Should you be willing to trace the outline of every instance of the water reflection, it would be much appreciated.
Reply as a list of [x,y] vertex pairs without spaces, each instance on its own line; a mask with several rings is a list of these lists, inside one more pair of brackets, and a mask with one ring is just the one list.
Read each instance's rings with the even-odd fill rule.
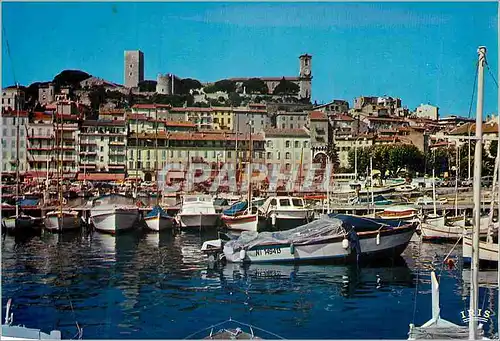
[[[430,286],[427,273],[436,268],[441,276],[441,303],[448,318],[453,322],[460,323],[459,313],[466,304],[462,295],[462,269],[458,266],[452,269],[443,268],[443,258],[449,251],[449,246],[410,243],[402,257],[388,263],[369,267],[320,265],[229,264],[209,269],[205,256],[199,251],[203,241],[216,237],[215,233],[192,234],[163,232],[152,234],[140,232],[114,236],[96,233],[90,235],[50,234],[30,238],[21,242],[8,235],[2,242],[2,278],[3,300],[12,297],[16,305],[16,322],[47,331],[55,327],[63,331],[63,338],[74,336],[76,319],[84,328],[84,339],[107,338],[183,338],[196,331],[230,318],[253,324],[287,338],[323,339],[328,338],[405,338],[410,321],[420,324],[430,319]],[[452,258],[461,254],[459,249],[452,252]],[[484,300],[484,289],[479,300]]]

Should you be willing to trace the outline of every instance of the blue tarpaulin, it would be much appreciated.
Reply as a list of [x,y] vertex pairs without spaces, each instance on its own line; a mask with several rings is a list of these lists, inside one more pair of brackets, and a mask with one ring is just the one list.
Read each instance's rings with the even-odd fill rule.
[[145,216],[148,217],[153,217],[158,215],[159,212],[160,214],[160,216],[168,218],[170,217],[165,210],[164,210],[159,206],[158,205],[153,207],[152,211],[151,211]]
[[37,206],[39,203],[40,199],[20,199],[22,200],[18,200],[17,205],[18,203],[21,207],[26,206]]
[[345,224],[352,226],[357,232],[378,230],[382,225],[389,227],[396,227],[406,224],[400,222],[396,220],[390,220],[377,218],[361,217],[349,215],[341,214],[330,214],[329,217],[334,218],[340,219]]
[[233,216],[240,212],[244,211],[248,206],[248,203],[245,201],[241,201],[243,202],[238,202],[234,204],[228,209],[223,211],[223,214],[229,216]]

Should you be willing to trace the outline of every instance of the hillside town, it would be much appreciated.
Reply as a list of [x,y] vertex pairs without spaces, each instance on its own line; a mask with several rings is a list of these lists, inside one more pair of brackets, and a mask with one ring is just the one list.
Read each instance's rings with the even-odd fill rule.
[[[456,176],[455,148],[467,142],[446,138],[450,136],[470,135],[474,125],[470,117],[449,116],[441,117],[437,106],[425,103],[413,109],[403,106],[403,99],[386,96],[359,96],[351,103],[345,99],[336,99],[324,104],[310,103],[312,84],[312,56],[306,54],[299,57],[299,76],[292,77],[235,78],[204,84],[192,79],[181,79],[172,74],[159,74],[156,82],[144,80],[144,54],[140,51],[124,51],[124,85],[119,85],[79,71],[64,71],[51,82],[33,84],[29,88],[13,86],[2,89],[2,152],[4,176],[17,174],[16,135],[20,136],[19,155],[19,175],[24,182],[55,177],[59,170],[63,179],[71,181],[158,181],[158,171],[170,164],[186,167],[191,163],[204,163],[216,170],[226,163],[232,163],[243,170],[251,155],[252,163],[275,167],[285,174],[300,173],[307,165],[332,163],[335,174],[354,173],[358,175],[367,175],[367,151],[383,147],[412,146],[405,156],[415,162],[402,162],[405,166],[392,172],[405,172],[406,176],[431,174],[433,169],[442,177]],[[462,158],[458,176],[470,178],[470,151]],[[496,134],[498,127],[493,117],[484,123],[484,133]],[[389,175],[391,165],[381,165],[390,159],[387,153],[386,160],[375,160],[375,168]],[[186,176],[183,172],[169,172],[167,182]]]

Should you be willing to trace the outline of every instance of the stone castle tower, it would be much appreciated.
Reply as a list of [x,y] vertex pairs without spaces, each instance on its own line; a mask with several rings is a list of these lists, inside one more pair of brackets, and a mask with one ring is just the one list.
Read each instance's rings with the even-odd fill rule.
[[144,54],[139,50],[132,51],[125,51],[124,58],[124,87],[130,88],[137,87],[140,82],[144,80]]
[[299,95],[300,98],[311,98],[312,84],[312,65],[311,67],[312,55],[304,54],[299,57],[300,62],[299,85],[300,88]]
[[174,78],[172,74],[158,74],[157,78],[156,93],[161,94],[170,95],[174,94]]

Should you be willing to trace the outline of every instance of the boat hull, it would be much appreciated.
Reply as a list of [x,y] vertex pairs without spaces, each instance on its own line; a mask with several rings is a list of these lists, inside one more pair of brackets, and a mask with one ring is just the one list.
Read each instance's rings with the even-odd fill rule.
[[[498,243],[493,243],[493,244],[482,241],[479,241],[479,260],[489,262],[498,262],[498,253],[499,249],[498,247]],[[463,257],[464,263],[471,263],[472,255],[472,237],[464,234],[462,243],[463,245]]]
[[[35,225],[35,219],[31,217],[26,216],[21,216],[17,218],[13,217],[4,218],[2,222],[4,227],[8,231],[13,232],[17,230],[36,229],[37,229]],[[16,221],[17,219],[17,227],[16,225]]]
[[91,220],[96,230],[102,232],[112,234],[116,234],[122,232],[128,231],[133,229],[138,218],[139,214],[137,209],[126,210],[128,209],[113,209],[115,210],[104,211],[100,211],[95,213],[91,215]]
[[224,214],[221,218],[230,231],[258,231],[258,214],[244,214],[246,215],[234,216],[226,216]]
[[381,257],[397,257],[405,250],[415,231],[414,224],[389,230],[361,232],[358,233],[360,253],[358,258],[358,253],[350,246],[345,247],[343,241],[345,237],[341,236],[326,237],[322,240],[312,242],[301,245],[279,244],[261,245],[251,248],[242,254],[240,251],[235,252],[224,247],[224,254],[227,261],[235,263],[241,263],[245,262],[254,263],[304,262],[311,261],[333,261],[344,262],[357,261],[361,259],[368,259],[372,260]]
[[[289,230],[298,227],[307,223],[313,219],[314,211],[304,210],[281,210],[277,211],[272,211],[266,216],[259,216],[258,229],[259,232],[264,231],[280,231]],[[273,225],[273,215],[275,215],[275,222]]]
[[205,214],[201,213],[185,214],[186,213],[178,215],[179,224],[182,229],[196,229],[211,228],[216,227],[219,219],[219,214],[209,214],[211,213]]
[[53,232],[57,232],[72,231],[76,230],[80,227],[81,221],[77,214],[64,213],[60,219],[58,214],[47,215],[44,220],[44,226],[46,230]]
[[174,225],[174,219],[170,217],[156,216],[154,217],[148,217],[144,218],[145,221],[149,230],[158,232],[161,231],[169,229],[173,229]]

